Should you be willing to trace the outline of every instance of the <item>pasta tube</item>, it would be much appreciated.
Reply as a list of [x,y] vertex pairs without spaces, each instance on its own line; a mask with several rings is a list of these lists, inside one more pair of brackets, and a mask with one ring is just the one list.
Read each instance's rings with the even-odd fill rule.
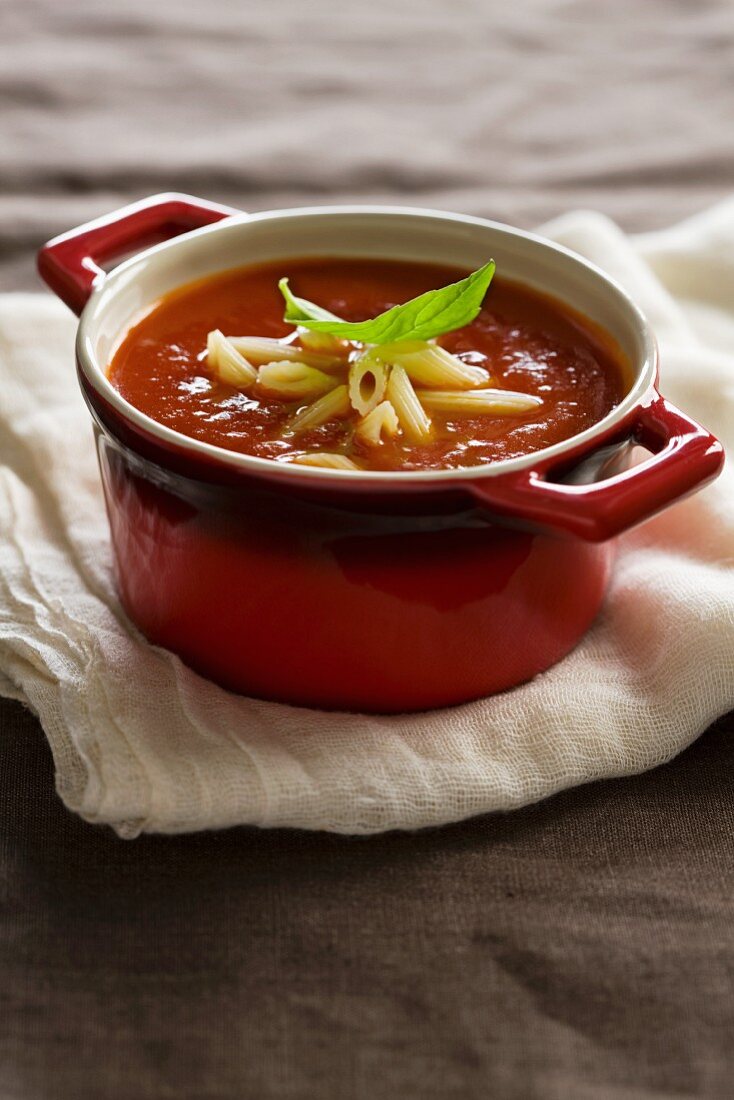
[[387,389],[387,395],[397,415],[400,424],[405,434],[415,441],[426,441],[431,435],[431,422],[422,405],[404,368],[400,366],[394,366],[390,374]]
[[285,344],[278,340],[264,337],[232,336],[227,338],[234,348],[254,365],[260,365],[276,361],[281,362],[285,361],[306,363],[317,369],[326,370],[344,366],[344,360],[337,356],[318,353],[295,344]]
[[423,390],[417,391],[419,399],[428,409],[458,415],[474,415],[478,414],[497,415],[517,415],[537,409],[543,403],[541,398],[524,393],[494,389],[457,391]]
[[388,399],[379,404],[358,422],[355,432],[358,438],[375,445],[379,444],[383,435],[392,436],[396,435],[399,429],[399,423],[397,415],[393,406]]
[[350,409],[350,405],[347,386],[341,384],[299,412],[290,423],[290,432],[303,432],[317,427],[330,420],[346,416]]
[[471,388],[488,384],[491,378],[486,370],[464,363],[441,346],[419,341],[405,342],[381,346],[377,351],[381,360],[403,367],[413,382],[423,386],[438,387]]
[[387,385],[387,369],[383,361],[369,356],[362,356],[350,365],[349,372],[349,395],[352,406],[361,416],[365,416],[375,408],[383,399]]
[[269,393],[286,400],[308,399],[315,398],[334,388],[338,381],[333,377],[302,362],[286,361],[268,362],[260,367],[257,377],[258,386]]
[[228,339],[218,330],[214,330],[208,333],[207,342],[207,362],[209,369],[223,381],[231,385],[243,388],[251,386],[257,380],[257,370],[241,353],[236,350]]
[[296,456],[293,460],[294,463],[310,466],[341,470],[358,470],[361,468],[345,455],[336,453],[320,452],[312,452]]
[[297,331],[301,346],[309,351],[329,356],[346,357],[351,349],[350,342],[328,333],[313,332],[303,327],[299,327]]

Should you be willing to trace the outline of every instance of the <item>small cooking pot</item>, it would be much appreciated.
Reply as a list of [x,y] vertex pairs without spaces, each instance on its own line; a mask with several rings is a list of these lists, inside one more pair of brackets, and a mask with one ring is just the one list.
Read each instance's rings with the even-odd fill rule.
[[[507,689],[546,669],[571,649],[594,619],[607,586],[616,536],[716,476],[724,458],[716,439],[658,395],[655,339],[645,318],[621,288],[581,257],[537,236],[486,220],[425,210],[372,206],[324,207],[246,214],[180,194],[153,197],[58,237],[41,250],[38,267],[47,284],[81,317],[77,342],[78,377],[93,418],[120,595],[130,618],[150,640],[179,654],[190,666],[232,690],[268,699],[319,707],[384,712],[413,710],[452,704]],[[165,293],[187,282],[244,264],[309,255],[342,255],[430,261],[474,269],[493,256],[502,275],[553,295],[605,328],[616,339],[632,368],[630,390],[620,405],[590,429],[539,452],[477,468],[414,472],[347,472],[278,463],[221,449],[170,430],[130,405],[108,381],[105,368],[128,325]],[[99,265],[145,247],[108,274]],[[630,465],[634,443],[651,452],[641,464]]]

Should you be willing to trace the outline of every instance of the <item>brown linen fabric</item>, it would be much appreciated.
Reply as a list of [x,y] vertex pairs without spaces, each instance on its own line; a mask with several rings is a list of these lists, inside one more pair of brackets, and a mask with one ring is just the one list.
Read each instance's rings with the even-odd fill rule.
[[[16,703],[0,702],[0,1100],[348,1098],[622,1098],[731,1096],[734,968],[731,716],[671,764],[648,775],[585,787],[514,814],[484,818],[439,831],[363,839],[252,830],[124,842],[69,815],[54,794],[48,749],[36,721]],[[151,191],[178,188],[254,209],[291,202],[377,200],[441,206],[531,224],[577,205],[599,208],[632,229],[664,225],[734,190],[734,7],[722,2],[529,0],[524,4],[427,0],[415,9],[382,0],[365,5],[287,0],[256,4],[70,0],[6,0],[1,13],[0,287],[34,288],[32,252],[48,236]]]
[[5,259],[0,286],[8,290],[32,278],[33,252],[48,237],[128,201],[161,190],[183,189],[247,209],[349,200],[431,205],[530,226],[579,205],[599,209],[629,229],[661,227],[712,203],[734,188],[734,8],[729,0],[526,0],[424,0],[417,6],[386,0],[331,0],[182,4],[176,0],[121,0],[113,5],[91,0],[7,0],[2,7],[0,245]]
[[716,727],[673,763],[648,775],[587,786],[521,811],[418,834],[389,834],[369,839],[243,829],[178,838],[144,837],[129,844],[68,814],[52,791],[50,755],[34,720],[17,704],[6,704],[0,751],[0,828],[3,881],[0,956],[4,1008],[0,1030],[0,1096],[9,1100],[190,1097],[194,1100],[254,1098],[543,1098],[731,1097],[732,979],[732,722]]

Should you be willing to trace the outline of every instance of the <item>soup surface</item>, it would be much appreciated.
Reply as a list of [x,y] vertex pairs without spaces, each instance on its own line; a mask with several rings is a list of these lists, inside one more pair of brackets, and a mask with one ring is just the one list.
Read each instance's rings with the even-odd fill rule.
[[491,386],[537,397],[543,403],[515,414],[457,413],[430,407],[430,438],[416,440],[402,431],[368,442],[355,429],[357,415],[342,415],[304,431],[290,431],[294,418],[312,399],[285,399],[252,387],[243,388],[226,382],[208,365],[207,334],[216,328],[226,335],[271,337],[292,344],[296,339],[293,325],[283,322],[284,305],[277,280],[288,275],[293,292],[350,321],[363,321],[428,290],[446,286],[467,274],[454,268],[409,262],[332,258],[307,258],[245,267],[185,286],[166,296],[126,334],[109,367],[110,381],[130,403],[160,423],[193,438],[228,449],[282,462],[321,452],[347,456],[357,467],[369,470],[407,470],[466,467],[529,454],[572,436],[595,424],[619,403],[627,390],[623,357],[609,336],[555,300],[496,276],[486,295],[481,312],[470,325],[439,338],[438,343],[468,365],[484,368],[489,373]]

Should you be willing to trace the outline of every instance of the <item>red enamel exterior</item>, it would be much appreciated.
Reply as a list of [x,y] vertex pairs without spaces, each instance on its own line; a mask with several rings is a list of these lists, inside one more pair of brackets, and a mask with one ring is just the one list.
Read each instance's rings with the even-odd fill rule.
[[[376,488],[371,478],[313,479],[273,463],[267,473],[246,471],[192,454],[138,427],[112,407],[80,371],[80,382],[93,415],[121,599],[131,619],[151,641],[177,652],[190,666],[232,690],[269,699],[312,706],[382,712],[415,710],[457,703],[509,688],[546,669],[569,651],[591,623],[603,598],[613,558],[612,537],[716,476],[724,459],[718,441],[651,389],[624,422],[550,463],[541,456],[531,469],[466,480],[416,483],[400,474]],[[99,261],[227,216],[233,211],[184,196],[166,195],[142,202],[50,242],[38,257],[42,278],[78,313],[103,273]],[[592,484],[572,484],[567,474],[601,448],[605,457]],[[626,469],[635,441],[652,453],[642,464]]]
[[231,208],[171,192],[138,202],[56,237],[41,249],[38,255],[39,274],[51,288],[77,315],[81,313],[94,287],[105,275],[101,264],[188,231],[208,225],[237,212]]

